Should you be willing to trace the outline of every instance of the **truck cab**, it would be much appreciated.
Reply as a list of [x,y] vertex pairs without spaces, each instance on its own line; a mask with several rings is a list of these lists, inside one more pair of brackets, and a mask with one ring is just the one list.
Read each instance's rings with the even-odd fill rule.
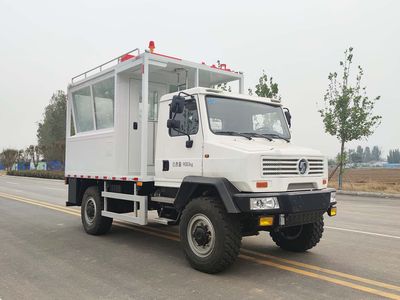
[[[179,226],[180,240],[187,259],[194,268],[203,272],[216,273],[228,268],[238,256],[242,237],[268,232],[278,246],[287,250],[301,252],[309,250],[319,242],[322,236],[324,215],[336,216],[335,190],[328,188],[327,160],[319,151],[295,146],[291,142],[291,114],[278,100],[252,96],[244,94],[244,73],[229,69],[225,64],[211,65],[187,61],[176,57],[154,52],[154,43],[150,43],[149,49],[142,53],[138,48],[74,77],[68,87],[66,149],[66,183],[68,187],[68,206],[80,206],[82,224],[87,234],[98,235],[108,233],[114,220],[149,226],[154,223]],[[225,84],[236,85],[235,92],[224,91],[218,87]]]
[[[184,91],[184,107],[182,111],[174,116],[171,110],[171,103],[175,94],[164,95],[160,101],[158,131],[157,129],[155,184],[161,186],[168,184],[179,187],[185,176],[225,177],[239,190],[243,192],[281,192],[301,190],[320,190],[327,187],[327,160],[319,151],[295,146],[290,141],[291,137],[289,125],[283,108],[280,102],[265,98],[239,94],[235,94],[207,88],[195,88]],[[178,128],[168,128],[167,124],[172,118],[180,123]],[[186,143],[191,139],[190,148]],[[170,167],[165,171],[165,163]]]

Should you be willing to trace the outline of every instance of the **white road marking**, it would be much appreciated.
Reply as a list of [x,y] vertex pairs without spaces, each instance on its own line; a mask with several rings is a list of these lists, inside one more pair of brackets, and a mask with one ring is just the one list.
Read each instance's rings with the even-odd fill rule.
[[[64,180],[60,179],[52,179],[42,178],[30,177],[16,176],[6,175],[4,178],[4,180],[9,180],[24,181],[41,181],[46,182],[50,184],[64,184]],[[3,181],[3,178],[2,179]]]
[[336,227],[325,226],[325,228],[337,230],[341,231],[345,231],[349,232],[358,233],[369,235],[384,237],[398,239],[400,239],[400,236],[398,236],[383,234],[370,232],[357,230],[351,229],[342,228]]
[[51,190],[67,191],[66,190],[68,189],[64,188],[57,188],[47,187],[43,187],[43,188]]
[[19,185],[20,184],[16,182],[6,181],[7,184]]

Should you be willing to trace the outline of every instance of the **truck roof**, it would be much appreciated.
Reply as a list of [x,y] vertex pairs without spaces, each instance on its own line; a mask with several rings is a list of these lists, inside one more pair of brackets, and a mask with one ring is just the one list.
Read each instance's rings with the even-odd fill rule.
[[211,87],[216,85],[235,81],[239,81],[240,88],[243,92],[243,73],[227,68],[226,64],[213,65],[208,65],[203,62],[194,62],[163,54],[148,51],[140,52],[138,48],[117,57],[89,70],[82,73],[72,78],[68,87],[70,89],[92,81],[108,73],[120,74],[130,76],[135,78],[141,79],[142,71],[140,66],[146,62],[150,67],[149,71],[153,81],[156,82],[171,84],[171,82],[176,81],[177,75],[181,74],[181,82],[185,76],[188,83],[188,88],[195,86]]
[[[218,89],[199,87],[189,89],[185,90],[185,93],[192,94],[199,94],[210,95],[220,97],[225,97],[229,98],[240,99],[250,101],[267,103],[273,105],[277,106],[281,106],[280,100],[264,97],[254,96],[252,95],[236,93],[224,91]],[[160,102],[166,101],[172,99],[173,96],[179,94],[179,90],[178,92],[170,93],[165,95],[161,97]]]

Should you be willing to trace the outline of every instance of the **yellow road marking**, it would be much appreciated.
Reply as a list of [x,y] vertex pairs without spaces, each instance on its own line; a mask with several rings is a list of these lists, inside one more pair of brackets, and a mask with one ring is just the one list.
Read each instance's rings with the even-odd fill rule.
[[[400,286],[390,284],[369,279],[337,271],[328,269],[313,265],[291,260],[255,251],[250,250],[248,249],[242,248],[241,251],[243,254],[247,254],[259,256],[292,265],[309,269],[320,272],[329,274],[348,279],[355,281],[357,281],[376,286],[397,291],[400,291]],[[180,236],[177,233],[148,226],[146,229],[162,233],[170,234],[176,236]],[[134,226],[134,225],[128,224]]]
[[[266,265],[298,274],[309,277],[325,281],[339,285],[351,288],[368,293],[392,299],[400,300],[400,295],[398,295],[360,285],[343,280],[334,278],[319,274],[285,265],[279,264],[275,262],[250,256],[244,254],[240,254],[239,257],[259,264]],[[299,262],[273,256],[246,249],[242,249],[241,252],[259,256],[314,270],[327,273],[333,275],[339,276],[356,281],[378,286],[389,289],[400,290],[400,287],[360,277],[315,266]],[[80,211],[63,207],[59,205],[53,204],[14,195],[6,194],[0,192],[0,196],[10,199],[54,210],[76,216],[80,217]],[[116,226],[134,230],[155,236],[171,240],[178,241],[180,240],[176,233],[160,230],[156,228],[148,227],[145,229],[134,226],[129,226],[121,222],[117,222]]]
[[0,192],[0,196],[6,198],[22,202],[39,206],[55,210],[66,213],[75,215],[80,216],[79,212],[77,210],[76,212],[70,209],[65,208],[61,206],[48,203],[43,203],[45,202],[30,199],[22,197],[7,194],[1,193]]
[[266,265],[280,269],[292,272],[306,276],[314,278],[344,286],[349,287],[361,291],[373,294],[391,299],[400,299],[400,295],[398,295],[371,288],[342,280],[311,272],[299,269],[289,266],[283,265],[270,261],[266,260],[262,260],[242,254],[240,254],[239,257],[261,264]]
[[395,285],[385,283],[369,279],[353,275],[332,270],[313,265],[308,264],[291,260],[278,257],[258,252],[246,249],[242,249],[241,251],[248,254],[255,255],[271,259],[282,262],[300,267],[307,268],[312,270],[337,276],[369,284],[397,291],[400,291],[400,287]]

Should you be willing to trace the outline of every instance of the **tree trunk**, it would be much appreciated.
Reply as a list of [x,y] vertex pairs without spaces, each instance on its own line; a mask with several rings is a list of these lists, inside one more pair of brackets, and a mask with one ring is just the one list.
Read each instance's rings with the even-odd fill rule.
[[340,161],[339,170],[338,190],[342,190],[343,181],[344,163],[344,147],[345,143],[342,139],[341,144]]

